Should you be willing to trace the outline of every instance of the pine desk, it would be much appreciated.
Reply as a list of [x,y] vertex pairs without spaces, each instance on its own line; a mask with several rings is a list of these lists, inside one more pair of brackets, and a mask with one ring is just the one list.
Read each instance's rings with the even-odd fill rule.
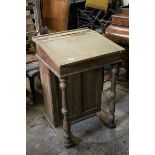
[[112,101],[109,106],[109,111],[108,122],[109,126],[114,126],[114,117],[115,105],[114,101],[115,97],[115,91],[116,75],[118,70],[117,65],[121,60],[121,53],[125,50],[105,37],[92,30],[88,29],[77,29],[75,30],[67,31],[63,32],[53,33],[46,35],[36,37],[32,38],[36,45],[37,56],[39,60],[40,73],[43,91],[46,117],[52,126],[56,127],[63,124],[64,136],[64,142],[66,147],[72,146],[71,134],[70,129],[70,121],[73,122],[89,117],[97,112],[101,111],[101,97],[104,79],[104,64],[113,64],[112,75],[112,86],[111,93]]

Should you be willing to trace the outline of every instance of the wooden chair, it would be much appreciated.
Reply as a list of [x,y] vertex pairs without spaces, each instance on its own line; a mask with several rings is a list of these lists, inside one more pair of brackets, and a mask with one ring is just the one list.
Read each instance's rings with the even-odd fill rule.
[[112,20],[112,15],[116,13],[117,11],[121,6],[123,2],[121,1],[123,0],[109,0],[109,4],[108,8],[106,12],[102,17],[97,19],[98,22],[101,28],[102,28],[101,31],[102,34],[105,33],[106,28],[111,24]]
[[[38,0],[34,1],[36,2],[32,1],[28,1],[26,5],[26,77],[29,79],[30,87],[32,95],[33,103],[35,103],[35,77],[38,77],[39,75],[38,59],[36,58],[35,53],[35,49],[34,45],[32,41],[32,36],[36,36],[36,35],[49,33],[49,28],[48,30],[47,26],[43,27],[42,26],[40,10],[40,1]],[[27,93],[28,95],[28,90]]]
[[102,13],[106,12],[108,8],[109,0],[86,0],[85,6],[85,10],[77,9],[77,15],[78,23],[78,27],[88,27],[92,29],[94,29],[95,25],[95,23],[98,19]]
[[[118,6],[119,7],[121,4],[121,0],[86,0],[85,8],[86,8],[85,10],[77,9],[77,15],[78,23],[78,27],[88,27],[92,29],[97,30],[97,28],[98,28],[102,29],[98,32],[100,33],[104,33],[105,32],[105,28],[111,24],[111,15],[114,14]],[[91,12],[90,10],[91,8]]]

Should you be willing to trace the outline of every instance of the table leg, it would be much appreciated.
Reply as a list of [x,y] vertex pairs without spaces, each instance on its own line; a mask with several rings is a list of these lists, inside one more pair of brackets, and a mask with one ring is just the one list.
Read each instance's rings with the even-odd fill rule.
[[118,72],[118,68],[119,64],[114,64],[112,67],[112,74],[111,87],[110,94],[111,100],[109,104],[109,112],[104,111],[100,110],[102,111],[96,113],[96,114],[104,123],[107,127],[111,128],[115,128],[116,126],[115,122],[114,121],[115,117],[114,112],[115,114],[115,99],[116,93],[115,88],[116,90],[116,84]]
[[68,113],[66,101],[66,88],[67,86],[66,81],[67,80],[63,79],[58,80],[60,81],[60,86],[62,93],[62,106],[63,122],[64,137],[64,141],[65,147],[69,147],[73,146],[73,144],[71,138],[71,134],[70,127],[71,129],[68,117]]
[[30,87],[32,95],[33,100],[33,104],[35,104],[35,90],[34,81],[34,77],[29,77],[30,85]]
[[116,85],[118,70],[118,64],[114,64],[112,68],[112,75],[111,88],[110,97],[111,95],[111,100],[109,106],[109,119],[108,126],[111,128],[116,127],[115,120],[114,122],[115,117],[114,112],[115,114],[115,104],[116,90]]

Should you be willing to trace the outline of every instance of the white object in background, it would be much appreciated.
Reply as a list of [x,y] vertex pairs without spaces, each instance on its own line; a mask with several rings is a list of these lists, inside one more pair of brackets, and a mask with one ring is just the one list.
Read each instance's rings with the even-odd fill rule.
[[123,6],[125,6],[129,5],[129,0],[123,0]]

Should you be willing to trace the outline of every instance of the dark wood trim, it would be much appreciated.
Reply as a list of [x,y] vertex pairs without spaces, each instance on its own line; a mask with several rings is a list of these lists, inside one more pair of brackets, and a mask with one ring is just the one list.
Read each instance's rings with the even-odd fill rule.
[[74,64],[70,64],[63,66],[60,67],[60,73],[61,77],[64,77],[79,73],[99,68],[103,68],[105,64],[111,64],[115,63],[123,61],[122,60],[121,58],[122,52],[117,52],[115,53],[114,53],[102,56],[102,57],[90,59],[88,60],[81,61],[78,63]]

